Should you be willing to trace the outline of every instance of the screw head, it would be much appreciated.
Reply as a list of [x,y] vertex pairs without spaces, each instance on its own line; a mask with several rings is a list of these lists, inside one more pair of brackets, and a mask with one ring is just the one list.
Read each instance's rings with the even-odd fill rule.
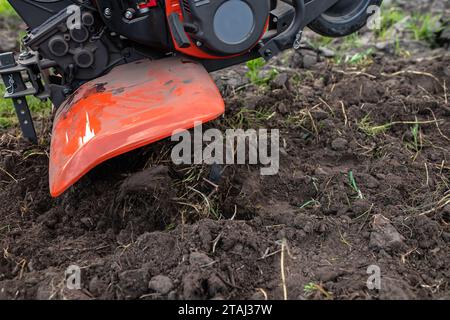
[[21,60],[27,59],[31,57],[32,56],[31,52],[27,51],[24,51],[20,53],[19,58]]
[[128,20],[129,20],[133,19],[134,15],[134,10],[132,9],[127,9],[124,14],[124,17]]
[[110,18],[112,14],[112,10],[108,7],[104,9],[104,16],[108,18]]

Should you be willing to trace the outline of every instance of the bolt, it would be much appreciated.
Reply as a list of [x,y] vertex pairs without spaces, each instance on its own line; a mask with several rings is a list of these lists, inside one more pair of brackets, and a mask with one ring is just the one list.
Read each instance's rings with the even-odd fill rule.
[[29,52],[28,50],[26,51],[21,52],[19,56],[19,60],[24,60],[30,58],[32,56],[31,52]]
[[129,20],[133,19],[134,15],[134,10],[132,9],[127,9],[124,14],[124,17],[128,20]]
[[112,10],[108,7],[104,9],[104,16],[108,18],[110,18],[112,14]]
[[203,43],[201,41],[197,41],[196,43],[197,47],[199,47],[203,46]]

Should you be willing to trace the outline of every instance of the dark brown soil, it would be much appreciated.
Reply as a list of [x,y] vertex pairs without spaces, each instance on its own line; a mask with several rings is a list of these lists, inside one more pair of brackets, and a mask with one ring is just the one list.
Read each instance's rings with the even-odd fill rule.
[[[249,84],[243,65],[213,75],[225,98],[227,106],[226,116],[207,125],[223,130],[230,127],[281,129],[280,174],[262,177],[258,166],[174,166],[170,160],[172,143],[166,140],[112,160],[95,169],[61,197],[52,200],[48,188],[48,149],[50,133],[48,119],[39,120],[41,147],[32,146],[20,140],[18,131],[12,129],[0,131],[0,299],[265,299],[297,299],[450,299],[450,78],[450,53],[442,49],[433,51],[426,49],[411,57],[401,58],[378,52],[374,54],[373,63],[356,67],[335,65],[306,51],[301,54],[288,53],[276,64],[280,74],[265,88]],[[81,266],[82,290],[67,290],[64,271],[72,265]],[[367,288],[368,266],[379,266],[381,273],[381,290]]]
[[[382,298],[449,298],[450,258],[450,193],[450,108],[446,88],[450,81],[450,55],[435,51],[428,59],[392,59],[381,56],[363,70],[340,69],[324,61],[316,64],[309,70],[286,69],[287,83],[276,79],[267,90],[250,86],[232,89],[225,79],[227,72],[215,75],[224,92],[228,92],[226,117],[209,125],[221,128],[237,121],[242,108],[272,114],[269,120],[246,113],[245,127],[281,128],[282,143],[280,173],[275,176],[260,177],[258,166],[201,167],[176,167],[167,162],[171,142],[164,141],[103,164],[59,199],[50,199],[47,182],[47,145],[37,148],[19,141],[12,131],[2,133],[0,144],[1,165],[0,200],[1,213],[0,234],[0,299],[40,298],[172,299],[251,298],[283,298],[281,270],[281,248],[285,253],[283,259],[288,299],[318,298],[353,299]],[[82,268],[82,291],[65,290],[64,271],[72,263]],[[371,264],[381,267],[382,289],[371,291],[366,287],[367,269]],[[419,122],[420,141],[417,151],[413,146],[412,123]],[[363,128],[392,123],[386,130],[373,135]],[[359,199],[348,179],[351,171],[363,197]],[[220,187],[216,190],[207,180],[213,181]],[[235,78],[241,71],[237,68],[233,71]],[[361,126],[363,119],[370,125]]]

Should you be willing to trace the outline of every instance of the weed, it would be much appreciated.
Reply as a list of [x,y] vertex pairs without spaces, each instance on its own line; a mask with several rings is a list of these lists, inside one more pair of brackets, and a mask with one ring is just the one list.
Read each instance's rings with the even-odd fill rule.
[[364,197],[360,189],[357,184],[352,170],[350,170],[348,174],[348,177],[350,186],[357,195],[357,198],[360,199],[364,199]]
[[304,287],[304,293],[306,297],[312,296],[313,295],[317,292],[319,292],[327,299],[332,299],[332,294],[323,288],[322,286],[311,282],[311,283],[306,284]]
[[350,64],[355,64],[360,65],[369,63],[371,60],[371,56],[374,52],[374,48],[370,48],[362,52],[359,52],[352,56],[347,58],[345,62],[349,63]]
[[246,75],[250,80],[252,84],[258,85],[261,86],[267,85],[270,81],[274,79],[278,73],[275,69],[270,70],[268,74],[264,76],[260,75],[262,74],[262,69],[266,64],[265,60],[263,58],[259,58],[259,59],[252,60],[248,62],[247,63],[247,67],[249,70]]
[[312,199],[312,200],[307,201],[299,207],[301,208],[299,209],[303,209],[307,208],[320,206],[320,202],[316,200]]
[[433,16],[430,14],[423,15],[421,14],[417,14],[413,16],[408,25],[408,29],[413,33],[415,40],[420,41],[425,41],[433,45],[435,41],[435,34],[441,30],[441,26],[439,22],[440,16]]
[[413,135],[413,146],[416,151],[419,151],[419,149],[421,146],[420,142],[419,141],[419,133],[420,127],[418,123],[416,123],[411,129],[412,137]]
[[391,8],[388,10],[383,10],[381,28],[376,31],[376,36],[384,40],[395,37],[398,42],[398,31],[404,31],[411,32],[415,41],[425,41],[431,44],[434,44],[435,38],[435,34],[440,31],[441,25],[439,22],[441,16],[421,13],[416,13],[410,16],[405,15],[399,8]]
[[374,125],[371,120],[370,115],[371,114],[367,114],[358,124],[358,128],[367,135],[372,137],[376,136],[380,134],[384,134],[390,127],[390,125],[389,124],[381,125]]
[[306,208],[308,207],[312,207],[320,205],[320,204],[317,200],[313,199],[310,200],[306,202],[302,205],[301,204],[300,209]]
[[320,36],[316,38],[315,37],[314,41],[308,41],[307,43],[313,48],[317,50],[318,49],[321,47],[326,47],[330,45],[333,42],[334,38],[324,36]]
[[398,8],[394,7],[392,8],[386,9],[382,11],[381,21],[381,25],[380,29],[376,30],[376,36],[384,40],[388,38],[391,34],[392,30],[396,31],[396,26],[404,21],[408,18],[403,11]]
[[291,79],[293,85],[298,86],[301,84],[302,80],[301,76],[298,74],[294,74],[291,78]]
[[308,296],[309,296],[315,293],[318,289],[316,284],[314,283],[309,283],[305,285],[303,290],[305,295]]
[[165,229],[166,232],[169,232],[175,229],[177,225],[175,223],[171,223],[167,225]]
[[246,108],[242,108],[235,114],[231,117],[225,119],[228,128],[238,129],[251,128],[260,125],[266,121],[270,120],[275,114],[274,112],[269,109],[254,110]]
[[354,33],[348,36],[344,37],[344,46],[347,48],[357,48],[362,46],[362,41],[359,33],[357,32]]
[[410,130],[412,141],[406,143],[406,147],[411,150],[417,154],[421,151],[423,146],[421,133],[420,132],[420,126],[418,122],[414,124],[413,125]]

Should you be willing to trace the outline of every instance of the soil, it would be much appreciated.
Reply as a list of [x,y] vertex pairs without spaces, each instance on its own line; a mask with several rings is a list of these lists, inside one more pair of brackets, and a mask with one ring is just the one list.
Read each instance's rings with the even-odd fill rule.
[[[281,129],[280,172],[274,176],[261,176],[259,166],[175,166],[170,161],[171,142],[165,140],[107,162],[95,169],[59,198],[51,199],[48,188],[48,142],[50,134],[48,120],[40,120],[42,143],[37,147],[20,140],[18,132],[10,129],[0,133],[0,299],[284,299],[284,285],[289,299],[450,299],[450,105],[448,101],[450,78],[450,53],[442,48],[407,57],[393,56],[380,51],[373,54],[373,63],[356,67],[336,65],[320,56],[303,68],[307,52],[287,53],[275,63],[281,72],[266,88],[248,84],[245,67],[240,66],[213,74],[227,103],[226,116],[205,126],[223,129],[230,127]],[[72,265],[81,267],[82,290],[66,289],[65,270]],[[366,284],[373,266],[380,267],[382,288],[370,290]]]

